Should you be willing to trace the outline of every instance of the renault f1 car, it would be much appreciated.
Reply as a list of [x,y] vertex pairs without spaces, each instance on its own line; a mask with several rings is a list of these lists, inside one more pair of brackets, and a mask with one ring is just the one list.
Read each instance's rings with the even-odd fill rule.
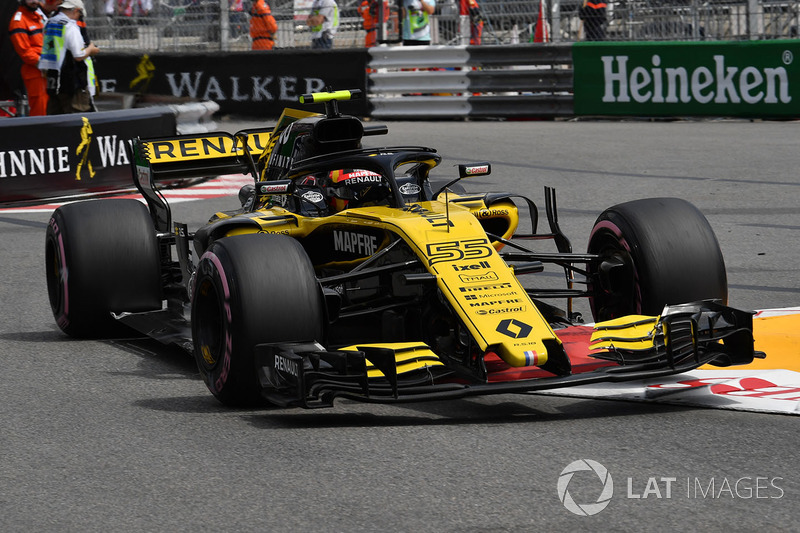
[[[132,328],[165,343],[175,343],[193,354],[203,379],[214,396],[227,405],[333,406],[336,397],[371,402],[408,402],[502,393],[517,393],[605,381],[622,381],[680,373],[705,364],[745,364],[762,355],[753,350],[752,313],[726,307],[727,286],[724,262],[715,236],[705,217],[688,202],[673,198],[644,199],[613,206],[598,216],[585,253],[575,253],[559,226],[555,190],[545,187],[546,231],[539,230],[539,208],[533,200],[508,192],[466,193],[458,181],[491,173],[491,163],[463,163],[447,183],[433,185],[429,172],[442,161],[435,149],[419,146],[363,148],[363,138],[387,133],[387,127],[368,124],[339,112],[338,101],[356,96],[357,90],[304,94],[300,103],[325,104],[325,113],[287,109],[272,128],[132,141],[133,181],[145,200],[105,199],[68,204],[53,212],[46,235],[46,269],[50,302],[58,327],[73,337],[97,337],[117,334],[120,327]],[[174,220],[158,186],[161,180],[234,173],[252,175],[253,183],[242,188],[240,210],[215,213],[207,223],[194,231]],[[547,263],[564,270],[564,287],[554,291],[534,282]],[[595,326],[581,325],[571,307],[574,298],[589,298]],[[523,286],[518,276],[528,274],[534,288]],[[554,298],[567,300],[566,309],[553,305]],[[521,218],[531,230],[521,232]]]

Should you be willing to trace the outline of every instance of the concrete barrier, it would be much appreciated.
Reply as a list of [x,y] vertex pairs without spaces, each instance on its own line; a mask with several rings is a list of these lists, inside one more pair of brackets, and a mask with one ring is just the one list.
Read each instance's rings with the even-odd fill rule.
[[148,137],[168,136],[176,133],[176,110],[166,106],[42,117],[19,117],[0,120],[0,137],[3,141],[0,151],[0,205],[21,205],[74,196],[101,194],[133,188],[132,171],[125,145],[135,136]]

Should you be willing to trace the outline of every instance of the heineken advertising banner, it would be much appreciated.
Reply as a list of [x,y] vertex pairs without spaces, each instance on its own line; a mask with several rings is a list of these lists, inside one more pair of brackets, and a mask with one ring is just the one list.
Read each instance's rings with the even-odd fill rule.
[[790,40],[771,41],[686,43],[682,42],[630,43],[576,43],[573,47],[574,81],[574,110],[576,115],[681,116],[783,117],[800,117],[800,41]]

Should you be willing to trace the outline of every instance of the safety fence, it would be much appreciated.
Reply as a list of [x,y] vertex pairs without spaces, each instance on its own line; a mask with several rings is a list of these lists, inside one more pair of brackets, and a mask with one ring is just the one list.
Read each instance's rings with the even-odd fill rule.
[[380,47],[370,49],[368,82],[369,100],[372,107],[371,116],[379,118],[446,118],[469,117],[477,118],[542,117],[568,116],[573,114],[572,44],[535,44],[513,46],[482,46]]
[[[114,190],[130,184],[130,159],[125,145],[134,136],[151,137],[213,130],[214,112],[273,122],[285,107],[297,107],[300,94],[334,88],[363,88],[368,98],[340,103],[341,113],[385,119],[547,118],[604,116],[633,117],[683,117],[712,116],[791,119],[800,118],[800,60],[800,40],[716,42],[530,44],[513,46],[477,46],[383,47],[369,50],[281,51],[259,54],[260,61],[252,62],[252,52],[229,52],[210,64],[204,54],[110,54],[99,72],[101,87],[105,88],[97,103],[126,106],[145,103],[156,107],[48,117],[19,117],[0,120],[0,134],[7,142],[0,150],[0,202],[32,202],[43,198]],[[142,91],[138,94],[123,91],[133,86]]]
[[368,88],[373,118],[546,118],[576,116],[612,116],[665,117],[702,116],[792,118],[800,117],[800,60],[800,40],[772,40],[768,41],[709,42],[529,44],[512,46],[424,47],[391,47],[370,49]]
[[[245,12],[220,11],[220,2],[192,2],[187,5],[181,2],[169,2],[161,0],[148,15],[128,15],[88,16],[87,25],[94,42],[102,49],[124,51],[149,51],[190,52],[198,49],[220,51],[237,51],[250,50],[252,43],[249,31],[249,15]],[[275,49],[302,49],[311,47],[311,32],[305,22],[307,12],[295,12],[289,3],[288,8],[273,9],[272,13],[278,26],[275,42]],[[334,43],[335,48],[357,48],[365,46],[365,34],[356,4],[340,10],[340,24]]]
[[175,134],[178,110],[168,105],[149,108],[107,111],[93,113],[38,117],[19,117],[0,120],[0,137],[5,140],[0,148],[0,205],[23,205],[29,203],[39,203],[43,200],[101,193],[132,188],[131,163],[126,146],[132,137],[161,137]]
[[[341,103],[342,112],[359,116],[406,119],[517,118],[548,118],[582,116],[674,117],[699,116],[780,118],[800,118],[800,60],[800,40],[767,40],[763,41],[560,43],[538,43],[517,45],[385,47],[339,50],[288,50],[219,53],[213,62],[203,53],[106,54],[96,70],[102,95],[113,93],[133,95],[132,102],[160,95],[176,99],[178,103],[212,102],[220,114],[246,118],[277,118],[285,107],[297,107],[299,95],[328,89],[362,88],[368,98]],[[185,109],[184,116],[211,115],[211,108]]]
[[[800,15],[800,2],[768,0],[711,1],[705,0],[621,0],[607,2],[607,20],[605,41],[688,41],[797,38]],[[480,6],[485,18],[483,44],[525,42],[533,39],[535,26],[538,21],[538,2],[523,0],[498,0],[488,2],[484,0]],[[548,25],[550,38],[553,42],[572,42],[585,40],[584,22],[577,16],[582,0],[545,0],[545,17]]]
[[[212,116],[219,110],[219,105],[211,101],[184,102],[168,97],[152,97],[145,101],[125,93],[104,93],[96,99],[97,112],[40,117],[18,117],[0,120],[0,136],[5,140],[0,149],[0,206],[37,204],[43,201],[129,190],[133,188],[130,153],[125,147],[136,135],[142,138],[204,133],[218,130]],[[184,184],[176,181],[161,183],[164,187]],[[140,107],[131,109],[137,99]]]
[[581,116],[655,116],[800,117],[800,60],[800,39],[723,42],[539,43],[514,45],[398,47],[320,51],[306,50],[281,50],[265,52],[229,52],[219,54],[217,61],[209,62],[205,54],[109,54],[97,70],[102,90],[167,96],[218,103],[220,114],[254,118],[277,118],[285,107],[297,107],[300,94],[331,89],[360,88],[367,93],[367,99],[341,103],[343,113],[380,118],[421,119],[496,118],[547,118]]
[[[609,41],[666,41],[755,40],[797,38],[800,18],[800,1],[760,0],[719,1],[695,0],[620,0],[608,2],[605,39]],[[140,51],[250,50],[248,11],[220,10],[224,2],[208,0],[156,0],[152,11],[146,15],[121,16],[117,15],[104,16],[101,10],[90,7],[87,22],[94,40],[102,49]],[[479,16],[483,23],[482,44],[513,44],[529,42],[534,38],[537,23],[546,23],[548,40],[554,42],[576,42],[585,39],[584,23],[578,16],[580,0],[532,0],[480,0]],[[293,0],[277,0],[270,3],[278,25],[276,49],[300,49],[310,47],[310,32],[305,23],[306,11],[295,8]],[[459,14],[458,0],[439,0],[432,21],[432,45],[469,45],[470,19]],[[340,24],[334,43],[335,48],[364,47],[365,36],[358,10],[361,0],[343,0],[339,2]],[[384,37],[392,44],[399,40],[399,3],[392,1]]]

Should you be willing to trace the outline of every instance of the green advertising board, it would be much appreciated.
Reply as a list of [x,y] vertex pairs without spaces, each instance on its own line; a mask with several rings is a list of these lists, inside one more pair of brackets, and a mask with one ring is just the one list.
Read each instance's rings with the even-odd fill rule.
[[576,43],[573,47],[574,85],[574,111],[576,115],[677,116],[800,117],[800,41],[790,40],[766,41],[690,43],[686,42]]

